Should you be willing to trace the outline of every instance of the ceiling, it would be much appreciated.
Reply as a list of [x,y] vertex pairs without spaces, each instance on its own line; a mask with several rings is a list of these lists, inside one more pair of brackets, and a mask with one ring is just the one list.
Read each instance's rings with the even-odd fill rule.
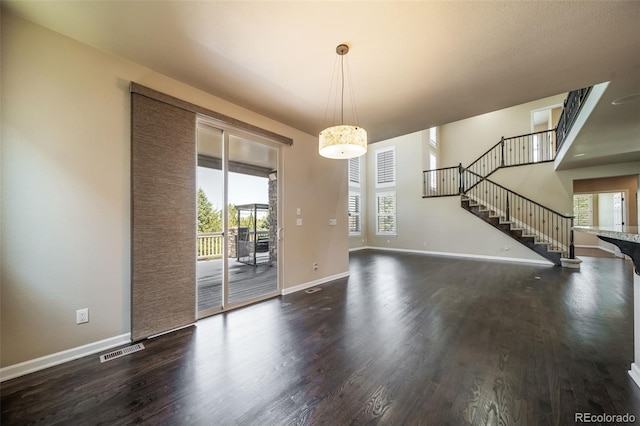
[[[332,120],[329,94],[337,85],[334,74],[337,64],[336,45],[346,42],[351,48],[345,61],[353,86],[359,125],[367,129],[371,143],[610,80],[611,97],[640,92],[640,2],[488,2],[377,1],[373,2],[295,1],[48,1],[44,2],[3,0],[2,8],[36,23],[97,48],[112,53],[313,135],[337,121]],[[607,154],[619,155],[602,161],[640,161],[640,101],[622,105],[631,112],[603,108],[601,119],[586,144],[597,146],[606,138]],[[352,122],[349,98],[345,100],[345,122]],[[587,155],[574,158],[578,167]],[[619,136],[633,139],[620,142]]]

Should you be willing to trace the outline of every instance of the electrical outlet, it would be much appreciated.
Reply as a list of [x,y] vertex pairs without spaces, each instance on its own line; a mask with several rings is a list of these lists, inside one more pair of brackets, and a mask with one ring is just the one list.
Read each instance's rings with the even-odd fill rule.
[[84,308],[76,311],[76,324],[80,324],[89,322],[89,312],[88,308]]
[[318,270],[319,265],[317,264],[319,263],[313,263],[313,270]]

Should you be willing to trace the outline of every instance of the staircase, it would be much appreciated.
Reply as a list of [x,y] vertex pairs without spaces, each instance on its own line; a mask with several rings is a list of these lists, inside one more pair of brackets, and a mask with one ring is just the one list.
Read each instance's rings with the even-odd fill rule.
[[574,259],[573,240],[573,217],[561,214],[488,179],[490,175],[501,168],[527,165],[553,161],[556,153],[555,140],[555,129],[507,138],[503,138],[468,167],[459,166],[423,171],[423,198],[447,196],[461,196],[461,207],[532,250],[557,265],[561,265],[561,259]]

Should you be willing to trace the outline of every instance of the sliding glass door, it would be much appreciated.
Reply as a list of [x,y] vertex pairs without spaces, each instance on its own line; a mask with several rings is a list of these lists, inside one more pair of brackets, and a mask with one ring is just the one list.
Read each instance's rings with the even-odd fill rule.
[[199,318],[279,294],[278,293],[278,184],[277,175],[279,150],[277,146],[238,131],[222,129],[205,122],[199,122],[197,135],[198,145],[198,230],[197,301]]
[[277,286],[277,149],[254,141],[250,139],[233,135],[229,135],[229,172],[228,176],[229,214],[228,222],[229,226],[230,247],[235,248],[235,253],[230,253],[228,265],[229,297],[228,301],[231,305],[244,303],[276,293]]
[[223,155],[223,131],[212,127],[199,124],[197,130],[197,150],[198,154],[197,181],[197,307],[198,316],[214,313],[223,309],[223,258],[225,254],[224,223],[224,184]]

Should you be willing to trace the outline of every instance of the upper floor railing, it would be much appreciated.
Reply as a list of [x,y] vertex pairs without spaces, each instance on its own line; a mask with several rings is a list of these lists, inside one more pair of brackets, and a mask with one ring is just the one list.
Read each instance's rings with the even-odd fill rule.
[[[486,178],[500,168],[532,164],[553,161],[556,153],[555,144],[556,139],[555,129],[551,129],[502,139],[492,147],[484,153],[467,168],[474,175],[468,175],[467,179],[476,179],[475,176]],[[423,197],[451,196],[460,194],[460,165],[458,166],[423,171]],[[469,189],[469,182],[466,182]]]
[[556,130],[556,151],[560,149],[573,125],[590,92],[592,87],[588,87],[579,90],[571,91],[564,102],[563,109]]

